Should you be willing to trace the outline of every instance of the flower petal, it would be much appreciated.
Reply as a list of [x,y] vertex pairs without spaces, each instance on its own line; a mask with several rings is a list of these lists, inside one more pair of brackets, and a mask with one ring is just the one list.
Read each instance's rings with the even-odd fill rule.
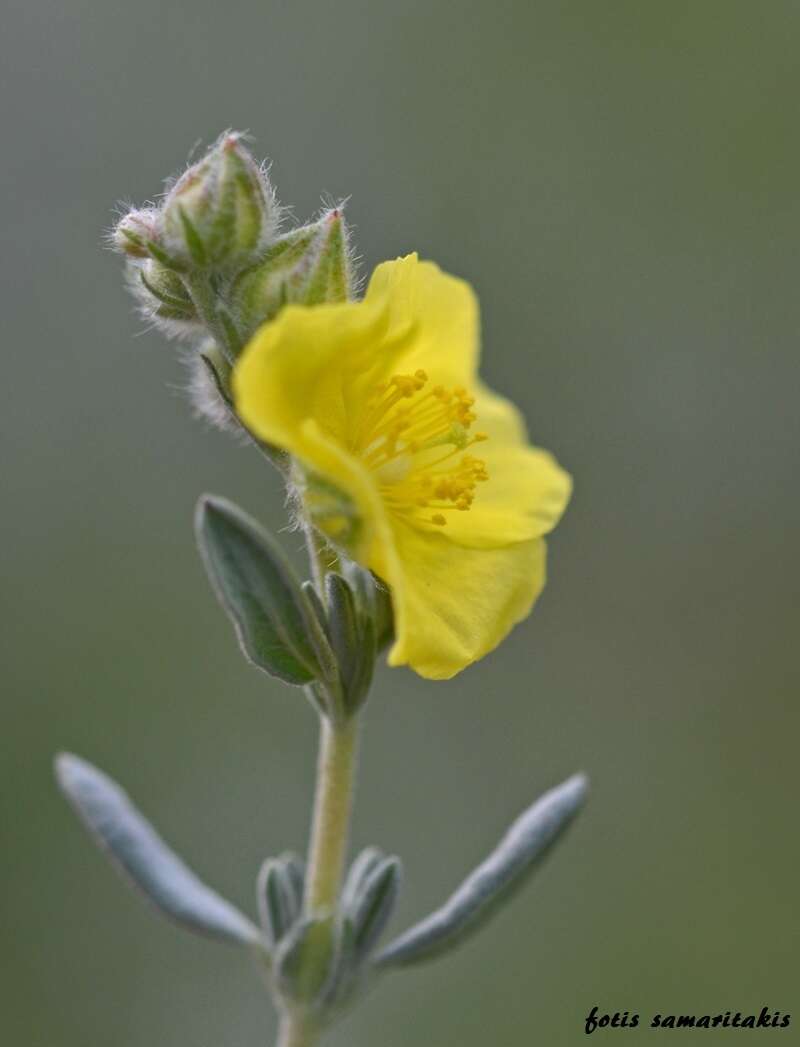
[[296,444],[297,429],[307,418],[314,418],[324,430],[346,446],[365,408],[370,390],[398,370],[411,371],[424,367],[433,383],[469,385],[474,382],[478,344],[478,310],[473,290],[463,281],[443,273],[434,263],[419,262],[415,254],[377,266],[363,301],[306,307],[287,305],[275,320],[262,326],[245,349],[234,370],[233,385],[237,413],[255,436],[302,456]]
[[[341,541],[353,557],[369,567],[391,587],[397,638],[388,658],[392,665],[408,664],[424,677],[448,678],[493,649],[530,610],[545,582],[545,534],[555,525],[569,499],[571,479],[547,453],[528,446],[523,419],[511,403],[484,387],[477,377],[479,308],[470,286],[412,255],[376,268],[363,302],[307,307],[289,306],[255,334],[236,366],[233,382],[237,411],[248,428],[261,439],[285,448],[306,468],[306,508],[334,541]],[[475,446],[475,456],[485,460],[490,480],[479,484],[469,511],[448,510],[445,526],[391,505],[374,469],[363,461],[363,439],[373,423],[375,389],[399,372],[411,373],[422,368],[433,385],[463,386],[475,393],[476,428],[490,438]]]
[[288,305],[275,320],[261,327],[243,352],[233,373],[233,387],[237,412],[248,429],[261,439],[300,454],[297,442],[300,427],[309,418],[315,419],[322,428],[341,442],[346,442],[350,420],[346,395],[349,373],[360,376],[371,373],[375,365],[376,349],[380,349],[389,323],[385,302],[322,305],[311,307]]
[[549,453],[528,444],[524,422],[520,413],[510,401],[478,382],[475,408],[478,418],[474,428],[487,434],[489,440],[474,446],[474,454],[486,463],[489,480],[478,485],[472,507],[466,512],[450,511],[441,532],[444,537],[460,545],[475,548],[489,548],[540,537],[554,528],[563,513],[570,498],[572,486],[571,478]]
[[473,386],[476,380],[479,348],[479,309],[474,291],[466,281],[445,273],[434,262],[420,261],[415,253],[391,262],[383,263],[374,270],[364,301],[374,306],[385,303],[392,317],[392,329],[399,330],[408,321],[414,325],[415,337],[409,344],[409,351],[396,361],[406,370],[412,372],[418,368],[425,370],[433,384]]
[[401,525],[394,528],[394,550],[381,549],[381,561],[372,568],[390,585],[395,613],[396,641],[389,654],[390,666],[407,664],[423,677],[434,679],[448,679],[496,647],[517,623],[529,613],[545,582],[546,545],[542,539],[516,543],[502,548],[475,550],[458,547],[437,534]]
[[488,443],[481,446],[481,457],[486,463],[490,480],[479,485],[472,507],[466,512],[452,511],[447,513],[445,526],[438,528],[443,537],[457,545],[477,549],[490,549],[543,536],[554,528],[566,508],[572,489],[571,478],[548,452],[530,447],[492,447]]

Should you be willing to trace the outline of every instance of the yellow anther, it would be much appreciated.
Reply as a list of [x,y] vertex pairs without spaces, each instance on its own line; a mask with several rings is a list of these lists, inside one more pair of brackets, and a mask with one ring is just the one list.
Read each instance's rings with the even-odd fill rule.
[[[471,509],[478,483],[489,479],[483,460],[461,452],[473,444],[488,439],[487,433],[468,434],[468,430],[475,418],[474,399],[462,386],[450,390],[439,384],[417,397],[428,381],[428,375],[421,367],[412,374],[397,374],[373,390],[369,407],[354,438],[354,447],[377,476],[386,501],[395,511],[414,514],[427,508],[462,512]],[[442,527],[447,521],[441,510],[432,515],[418,517]]]

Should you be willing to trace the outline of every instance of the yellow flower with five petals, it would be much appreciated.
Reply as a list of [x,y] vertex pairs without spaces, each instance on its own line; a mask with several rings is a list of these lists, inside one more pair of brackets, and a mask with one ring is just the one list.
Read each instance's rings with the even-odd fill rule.
[[408,665],[426,678],[447,679],[493,649],[530,611],[545,582],[545,534],[555,526],[569,499],[572,481],[547,452],[529,446],[521,417],[512,403],[488,390],[478,379],[479,328],[477,300],[468,284],[411,255],[376,267],[363,301],[309,306],[289,305],[254,335],[236,365],[232,382],[237,413],[254,436],[287,450],[296,464],[296,477],[305,513],[330,540],[388,584],[394,609],[395,641],[388,655],[390,665]]

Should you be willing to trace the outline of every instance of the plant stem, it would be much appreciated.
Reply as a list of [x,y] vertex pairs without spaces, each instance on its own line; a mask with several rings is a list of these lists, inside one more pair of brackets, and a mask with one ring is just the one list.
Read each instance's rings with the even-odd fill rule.
[[337,903],[343,872],[353,798],[359,725],[355,716],[344,722],[335,724],[325,717],[321,717],[316,789],[307,868],[304,906],[307,915],[322,910],[333,912]]
[[232,322],[226,322],[220,312],[218,299],[208,273],[200,272],[191,276],[184,275],[183,282],[196,309],[199,318],[212,336],[228,363],[233,366],[240,347],[238,335],[234,332]]
[[[315,946],[314,954],[305,958],[310,967],[328,962],[333,941],[335,912],[341,887],[353,797],[359,725],[355,716],[342,723],[332,723],[326,716],[320,716],[320,737],[316,787],[305,886],[304,909],[306,915],[325,921],[325,930]],[[302,1009],[289,1006],[281,1018],[277,1047],[314,1047],[318,1039],[320,1028],[313,1015]]]
[[276,1047],[314,1047],[317,1037],[317,1027],[311,1023],[307,1017],[300,1013],[294,1012],[284,1014],[281,1019]]
[[[321,714],[316,784],[306,871],[303,907],[305,916],[323,921],[323,933],[314,946],[314,954],[305,958],[310,970],[316,965],[327,964],[333,947],[334,921],[343,875],[354,793],[359,725],[357,715],[335,721]],[[316,1047],[320,1030],[319,1022],[307,1010],[290,1006],[281,1017],[277,1047]],[[323,600],[325,575],[331,568],[331,549],[316,529],[306,524],[306,539],[315,584]]]
[[325,576],[329,571],[338,569],[338,558],[335,552],[322,535],[312,524],[306,522],[305,529],[306,544],[311,567],[313,580],[321,599],[325,598],[324,582]]

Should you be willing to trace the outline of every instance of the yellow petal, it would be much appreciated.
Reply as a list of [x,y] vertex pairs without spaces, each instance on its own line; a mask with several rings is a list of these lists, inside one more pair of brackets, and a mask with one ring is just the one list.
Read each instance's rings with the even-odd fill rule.
[[402,526],[394,528],[395,544],[384,563],[372,567],[391,587],[395,615],[396,641],[389,654],[390,666],[408,665],[422,676],[433,679],[448,679],[496,647],[530,611],[545,582],[546,546],[541,538],[491,550],[460,549],[438,534]]
[[488,549],[543,536],[554,528],[566,508],[572,489],[571,478],[548,452],[530,447],[492,445],[490,441],[479,446],[480,457],[486,462],[489,480],[479,485],[472,507],[466,512],[448,512],[446,525],[440,528],[443,537],[456,544],[475,549]]
[[237,411],[245,424],[258,437],[302,456],[296,442],[297,428],[306,418],[314,418],[326,432],[346,444],[358,422],[371,389],[395,372],[425,369],[432,383],[469,385],[474,379],[478,347],[478,314],[475,296],[467,283],[443,273],[434,263],[421,262],[413,255],[377,266],[364,301],[310,307],[287,305],[275,320],[262,326],[247,345],[233,373],[233,388]]
[[300,426],[311,417],[329,434],[342,442],[346,441],[350,421],[348,394],[357,377],[368,376],[375,366],[376,347],[380,347],[389,322],[385,303],[343,303],[308,307],[290,305],[284,308],[276,320],[261,327],[245,349],[233,372],[233,389],[237,412],[249,430],[262,439],[298,454],[302,451],[297,445]]
[[474,427],[490,437],[470,451],[486,463],[489,480],[478,485],[474,502],[468,512],[448,512],[447,523],[441,530],[442,535],[452,541],[473,548],[488,548],[539,537],[553,529],[567,506],[572,490],[571,478],[548,452],[528,445],[524,422],[520,413],[511,402],[478,383],[475,408],[478,417]]
[[420,261],[415,253],[380,265],[374,270],[364,301],[374,306],[385,305],[392,315],[392,331],[400,331],[404,323],[412,323],[415,329],[415,338],[409,343],[407,352],[393,362],[410,372],[420,368],[426,371],[432,384],[473,387],[478,364],[479,344],[479,310],[476,296],[470,285],[463,280],[445,273],[434,262]]
[[[233,388],[238,414],[255,436],[286,449],[306,467],[306,508],[313,513],[312,500],[319,494],[330,525],[316,521],[355,558],[371,568],[391,587],[397,638],[390,654],[390,665],[407,664],[428,678],[448,678],[491,650],[530,610],[545,581],[545,546],[542,536],[554,526],[568,501],[572,481],[549,455],[528,445],[523,420],[511,403],[482,386],[476,375],[478,355],[478,307],[469,285],[440,271],[435,265],[409,257],[377,267],[363,302],[309,307],[289,306],[256,333],[234,369]],[[374,425],[376,388],[397,373],[425,371],[432,386],[463,386],[475,393],[476,428],[490,438],[475,446],[475,456],[485,460],[490,480],[477,484],[472,508],[463,512],[446,507],[446,524],[441,513],[407,512],[387,495],[386,485],[403,482],[381,478],[365,452],[364,434]],[[438,444],[420,452],[436,459]]]

